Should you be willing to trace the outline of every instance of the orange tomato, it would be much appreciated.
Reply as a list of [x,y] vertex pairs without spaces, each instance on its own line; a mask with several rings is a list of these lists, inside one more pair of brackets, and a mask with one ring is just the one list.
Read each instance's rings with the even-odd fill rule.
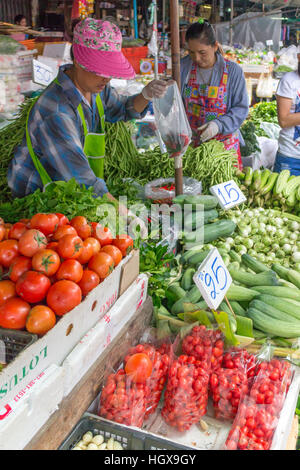
[[16,295],[15,283],[10,280],[4,280],[0,281],[0,305],[4,304],[4,302],[10,298],[15,297]]
[[62,280],[53,284],[50,288],[47,295],[47,305],[54,311],[56,315],[61,316],[72,310],[74,308],[81,302],[82,298],[82,293],[80,288],[77,284],[72,281],[68,280]]
[[146,381],[151,375],[152,371],[152,363],[148,355],[144,353],[137,353],[132,355],[131,355],[126,363],[125,368],[125,372],[131,377],[132,381],[138,383],[142,383]]
[[30,258],[22,256],[16,256],[18,257],[14,258],[9,268],[9,277],[11,281],[16,282],[22,274],[23,274],[27,271],[31,270],[32,266],[32,262]]
[[89,237],[85,240],[87,241],[92,245],[93,249],[93,254],[95,254],[99,252],[101,248],[101,244],[100,243],[96,238],[92,237]]
[[68,259],[63,262],[60,266],[56,274],[57,281],[58,280],[67,279],[77,283],[81,280],[83,273],[83,268],[79,261],[75,259]]
[[128,255],[133,248],[133,239],[129,236],[125,234],[121,234],[123,235],[118,235],[112,242],[112,244],[118,248],[119,248],[122,253],[122,256],[125,257]]
[[100,280],[102,280],[109,276],[109,274],[113,271],[114,267],[114,262],[112,257],[108,254],[104,252],[99,252],[94,255],[90,260],[88,264],[88,268],[98,274],[100,278]]
[[77,259],[80,255],[82,251],[83,247],[83,242],[81,238],[77,235],[66,235],[59,239],[57,249],[57,253],[64,259]]
[[4,304],[0,306],[0,326],[4,328],[15,329],[21,329],[25,328],[26,320],[30,310],[30,304],[17,297],[14,297],[7,300]]
[[[91,238],[88,238],[83,241],[83,247],[81,252],[77,260],[83,265],[87,263],[95,253],[94,254],[94,249],[93,242],[91,242]],[[100,249],[100,244],[99,247]]]
[[56,318],[55,314],[52,309],[46,306],[42,305],[35,305],[30,311],[27,317],[26,322],[26,329],[28,332],[42,336],[55,326],[56,322]]
[[27,257],[31,257],[41,249],[46,248],[47,244],[48,244],[47,239],[44,234],[40,231],[35,229],[29,229],[19,238],[18,245],[19,251],[22,255]]
[[4,240],[0,242],[0,264],[4,267],[9,267],[12,262],[18,255],[18,242],[15,240]]
[[39,250],[33,257],[32,260],[32,266],[33,270],[40,272],[47,275],[49,277],[53,276],[57,271],[60,265],[60,258],[57,252],[48,248]]
[[71,218],[70,225],[72,226],[76,229],[78,236],[84,240],[89,237],[91,236],[92,230],[92,229],[86,218],[83,216],[77,216],[72,219]]
[[101,247],[111,244],[113,237],[111,232],[109,228],[108,227],[104,227],[98,223],[94,226],[93,235],[99,241],[101,245]]
[[115,267],[121,262],[122,258],[122,254],[120,250],[120,249],[113,245],[107,245],[103,247],[102,247],[100,251],[100,252],[104,252],[108,254],[113,258]]
[[53,233],[57,228],[59,224],[59,219],[56,215],[56,214],[51,213],[45,214],[47,213],[37,213],[31,218],[30,225],[32,229],[36,229],[39,230],[47,236]]
[[58,228],[54,233],[52,238],[54,242],[55,241],[59,241],[59,239],[66,235],[77,235],[76,229],[70,225],[66,225],[60,226]]
[[10,239],[14,239],[19,240],[20,238],[28,229],[25,223],[17,222],[11,227],[8,233],[8,238]]

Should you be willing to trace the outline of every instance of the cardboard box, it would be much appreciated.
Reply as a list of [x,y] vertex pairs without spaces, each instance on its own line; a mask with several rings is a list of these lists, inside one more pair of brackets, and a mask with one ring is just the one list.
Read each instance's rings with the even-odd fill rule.
[[45,335],[18,355],[0,374],[0,402],[3,405],[13,398],[18,390],[22,387],[23,383],[27,383],[52,364],[61,365],[64,360],[84,335],[98,322],[103,318],[106,313],[115,303],[119,297],[120,293],[127,289],[137,277],[139,273],[139,253],[135,250],[123,260],[106,279],[86,297],[84,301],[74,309],[59,319],[56,325]]
[[0,411],[0,450],[22,450],[30,440],[44,424],[58,407],[59,402],[63,399],[63,368],[55,365],[52,365],[42,372],[33,378],[24,388],[20,389],[10,402],[5,405]]
[[64,369],[64,396],[67,396],[98,358],[107,346],[117,335],[128,321],[143,304],[147,295],[148,278],[145,274],[141,274],[118,300],[115,304],[94,327],[90,330],[85,335],[66,358],[62,365]]

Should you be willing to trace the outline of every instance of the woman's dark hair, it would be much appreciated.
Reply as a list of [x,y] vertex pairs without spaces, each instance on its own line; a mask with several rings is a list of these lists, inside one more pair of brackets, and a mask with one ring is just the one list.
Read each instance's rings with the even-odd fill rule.
[[[211,24],[207,20],[203,20],[203,23],[198,22],[194,23],[187,29],[185,37],[187,41],[196,39],[205,44],[211,46],[215,46],[217,41],[215,32]],[[218,51],[223,55],[222,49],[219,45]]]
[[26,19],[26,17],[24,15],[20,14],[18,16],[17,14],[14,20],[15,25],[16,24],[20,23],[22,19]]

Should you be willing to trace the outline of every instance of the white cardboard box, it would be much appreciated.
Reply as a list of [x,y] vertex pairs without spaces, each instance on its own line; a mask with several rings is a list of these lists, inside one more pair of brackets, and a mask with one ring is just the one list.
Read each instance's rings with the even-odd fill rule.
[[121,330],[125,324],[130,318],[145,301],[147,295],[148,277],[144,274],[138,275],[138,277],[124,294],[119,298],[115,304],[94,327],[87,332],[71,352],[66,358],[62,365],[64,369],[64,395],[67,396],[93,364],[99,357],[106,347]]
[[41,372],[52,364],[61,365],[64,360],[84,335],[89,330],[99,321],[114,304],[122,293],[132,284],[139,274],[139,251],[134,251],[122,261],[106,279],[99,286],[89,293],[83,302],[70,312],[61,317],[55,326],[45,335],[20,353],[0,374],[0,406],[4,405],[13,398],[24,383],[28,383]]
[[47,421],[53,412],[57,409],[59,404],[63,398],[63,368],[52,364],[27,384],[24,388],[20,389],[10,402],[6,404],[4,408],[0,409],[0,450],[22,450],[37,432]]

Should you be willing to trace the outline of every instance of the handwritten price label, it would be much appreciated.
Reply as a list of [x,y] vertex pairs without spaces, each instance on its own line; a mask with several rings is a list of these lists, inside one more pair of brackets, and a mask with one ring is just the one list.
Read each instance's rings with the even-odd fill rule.
[[53,79],[54,75],[52,69],[48,66],[34,59],[33,59],[32,63],[33,67],[33,72],[32,79],[34,83],[36,83],[40,85],[47,86],[50,84]]
[[217,309],[223,300],[226,293],[232,283],[232,279],[224,263],[220,254],[216,248],[213,248],[200,266],[198,270],[193,277],[194,282],[200,291],[208,307],[212,309]]
[[273,44],[273,40],[267,40],[266,43],[267,46],[272,46]]
[[210,192],[218,199],[219,203],[223,210],[227,210],[246,201],[246,198],[234,180],[230,181],[213,186],[210,188]]

